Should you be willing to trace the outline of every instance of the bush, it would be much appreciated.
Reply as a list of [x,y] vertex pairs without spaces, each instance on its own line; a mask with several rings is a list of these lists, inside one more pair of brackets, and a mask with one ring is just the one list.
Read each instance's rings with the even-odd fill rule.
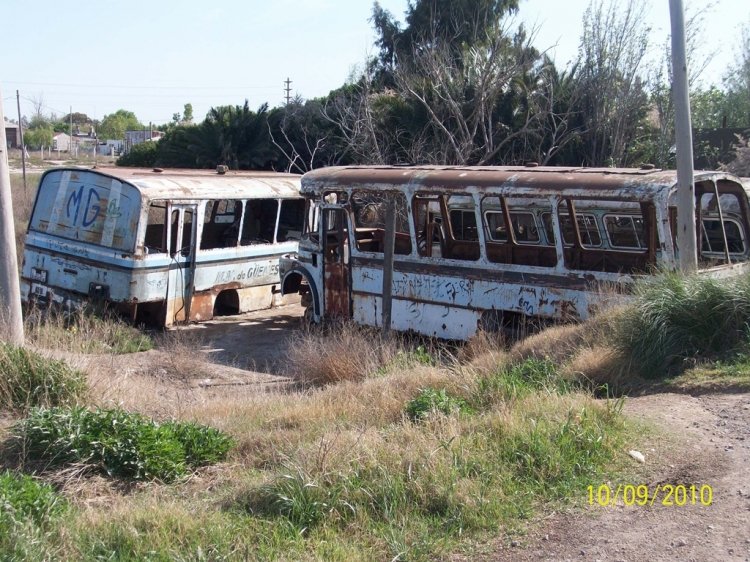
[[438,412],[448,415],[456,412],[469,413],[470,409],[466,402],[462,399],[449,395],[444,388],[442,389],[426,388],[421,390],[418,396],[408,402],[405,410],[408,417],[414,421],[418,421],[425,418],[432,412]]
[[158,142],[149,142],[140,143],[132,146],[129,152],[116,160],[116,166],[142,167],[153,167],[156,163],[158,152]]
[[38,525],[42,525],[49,519],[63,512],[67,506],[62,498],[55,493],[51,486],[41,483],[26,475],[19,475],[6,471],[0,474],[0,535],[2,535],[2,528],[14,522],[18,522],[29,519]]
[[18,434],[24,442],[27,455],[32,459],[45,462],[50,466],[72,463],[81,463],[109,475],[144,480],[156,479],[170,481],[184,474],[189,467],[195,467],[222,460],[232,445],[231,438],[215,429],[188,423],[171,422],[159,424],[143,416],[118,409],[89,410],[82,408],[35,409],[18,427]]
[[636,287],[635,302],[623,314],[617,326],[613,344],[626,354],[642,375],[652,377],[665,374],[672,370],[682,368],[685,358],[714,356],[735,350],[747,341],[748,322],[750,322],[750,275],[732,279],[714,279],[699,275],[687,276],[676,274],[665,274],[653,280],[645,281]]
[[62,361],[46,358],[31,350],[5,343],[0,343],[0,409],[23,413],[33,407],[69,405],[77,403],[87,392],[87,384],[83,373],[72,368]]

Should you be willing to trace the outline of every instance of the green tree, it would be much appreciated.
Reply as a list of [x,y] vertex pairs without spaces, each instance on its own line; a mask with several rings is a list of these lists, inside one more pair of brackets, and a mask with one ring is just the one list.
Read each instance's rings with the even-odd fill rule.
[[144,128],[133,112],[122,109],[118,109],[115,113],[111,114],[105,115],[99,126],[98,135],[99,139],[124,139],[126,130],[138,130]]
[[186,124],[192,124],[193,120],[193,108],[191,103],[186,103],[183,110],[182,121]]
[[36,127],[24,132],[24,143],[28,148],[37,149],[43,146],[48,147],[52,145],[54,132],[52,126],[48,124]]

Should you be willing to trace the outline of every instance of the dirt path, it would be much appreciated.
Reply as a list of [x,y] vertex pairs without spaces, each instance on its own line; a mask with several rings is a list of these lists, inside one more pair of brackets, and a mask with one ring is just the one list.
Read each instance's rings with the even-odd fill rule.
[[527,536],[503,541],[487,560],[559,561],[566,560],[638,561],[684,560],[689,561],[720,560],[750,560],[750,393],[690,395],[666,393],[628,399],[625,409],[627,415],[649,421],[678,440],[679,446],[645,433],[642,443],[633,443],[632,447],[645,453],[644,478],[632,484],[647,484],[653,493],[658,484],[710,485],[714,491],[712,505],[663,506],[657,501],[653,507],[624,506],[608,507],[591,506],[582,512],[558,514],[543,522]]

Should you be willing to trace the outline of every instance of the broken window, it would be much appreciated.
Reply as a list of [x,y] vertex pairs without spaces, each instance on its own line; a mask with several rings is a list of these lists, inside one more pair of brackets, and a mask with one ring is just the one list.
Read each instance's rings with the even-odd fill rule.
[[279,216],[279,222],[277,240],[278,242],[291,241],[296,241],[300,239],[302,232],[305,214],[305,201],[301,199],[281,200],[281,208]]
[[394,254],[407,255],[411,253],[411,239],[408,222],[408,214],[405,195],[400,193],[385,193],[377,191],[354,191],[350,200],[355,229],[356,250],[381,253],[384,251],[386,216],[389,201],[394,201],[395,221],[395,241]]
[[246,202],[245,214],[240,241],[241,245],[269,244],[274,242],[278,209],[278,201],[274,199],[253,199]]
[[201,235],[200,249],[205,250],[217,248],[233,247],[237,245],[242,214],[242,200],[212,200],[207,202],[205,207],[203,227]]
[[144,245],[145,253],[149,254],[156,253],[166,253],[167,249],[167,208],[165,202],[158,202],[150,204],[147,217],[147,223],[144,241]]

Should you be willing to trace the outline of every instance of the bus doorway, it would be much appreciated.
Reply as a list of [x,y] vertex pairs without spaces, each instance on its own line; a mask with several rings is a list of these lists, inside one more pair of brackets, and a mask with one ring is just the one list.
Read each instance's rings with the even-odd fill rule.
[[323,209],[323,270],[325,291],[324,296],[324,306],[325,316],[333,318],[350,318],[351,314],[350,275],[349,261],[350,255],[347,226],[348,222],[345,209],[338,207],[328,207]]
[[196,238],[196,220],[197,204],[170,204],[170,243],[169,247],[170,261],[167,284],[166,325],[190,321],[190,308],[193,292],[196,262],[195,258]]

